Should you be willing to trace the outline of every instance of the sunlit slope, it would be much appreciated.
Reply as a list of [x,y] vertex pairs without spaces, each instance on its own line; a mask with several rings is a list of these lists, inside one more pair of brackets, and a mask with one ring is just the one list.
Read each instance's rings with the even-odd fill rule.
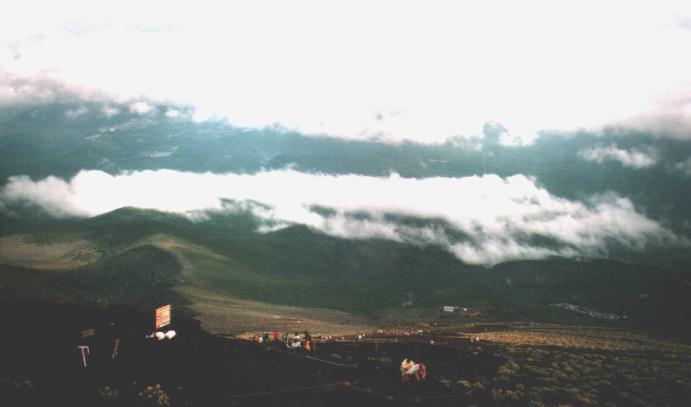
[[91,263],[98,259],[98,255],[91,244],[87,241],[77,237],[64,234],[56,237],[61,241],[53,241],[48,237],[38,235],[14,235],[0,237],[0,263],[22,267],[41,269],[71,269]]
[[154,246],[144,244],[101,259],[87,265],[73,269],[53,270],[33,269],[0,264],[0,298],[33,298],[103,305],[116,304],[128,304],[140,306],[149,306],[167,300],[173,300],[175,295],[165,289],[173,287],[178,282],[180,267],[172,255]]
[[407,312],[411,309],[433,309],[442,305],[456,305],[486,308],[499,318],[521,318],[574,321],[582,317],[548,306],[555,302],[571,302],[601,311],[629,315],[628,322],[653,326],[675,326],[691,316],[690,287],[682,283],[691,280],[688,269],[658,268],[601,260],[576,261],[559,259],[505,263],[490,269],[466,265],[444,251],[433,247],[423,248],[376,240],[358,241],[339,239],[316,233],[300,225],[267,234],[255,234],[252,218],[242,214],[215,216],[203,221],[193,222],[181,216],[152,211],[124,208],[91,219],[62,223],[36,235],[53,244],[64,244],[60,240],[86,242],[93,250],[95,260],[68,273],[40,273],[49,281],[76,295],[102,301],[155,302],[160,295],[174,295],[180,303],[192,303],[213,297],[215,302],[224,296],[238,300],[307,308],[331,309],[369,317]]

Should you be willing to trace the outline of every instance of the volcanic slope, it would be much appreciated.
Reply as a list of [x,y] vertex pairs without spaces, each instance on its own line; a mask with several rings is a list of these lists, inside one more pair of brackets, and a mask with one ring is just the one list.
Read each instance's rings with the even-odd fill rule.
[[[501,320],[532,320],[575,323],[601,323],[594,319],[550,306],[553,302],[568,302],[630,317],[623,321],[609,323],[674,331],[691,317],[688,286],[679,282],[691,280],[688,268],[661,268],[606,260],[576,261],[558,259],[504,263],[490,269],[464,264],[447,252],[435,247],[417,247],[380,240],[345,240],[316,233],[303,226],[294,226],[267,234],[256,233],[256,220],[247,214],[216,215],[194,222],[182,216],[148,210],[124,208],[93,218],[33,226],[22,233],[3,236],[3,242],[12,242],[20,249],[3,251],[0,257],[0,297],[38,297],[99,304],[124,303],[148,306],[168,301],[178,304],[181,310],[195,314],[211,332],[236,333],[248,330],[305,329],[327,332],[343,332],[409,321],[423,322],[438,319],[441,305],[458,305],[483,310],[483,317]],[[36,259],[49,259],[38,266]]]

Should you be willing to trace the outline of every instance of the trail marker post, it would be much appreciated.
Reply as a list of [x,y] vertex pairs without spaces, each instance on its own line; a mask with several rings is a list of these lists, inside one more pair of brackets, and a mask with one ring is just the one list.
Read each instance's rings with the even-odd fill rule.
[[87,361],[86,356],[90,354],[90,350],[89,346],[83,345],[78,346],[78,348],[79,349],[80,349],[81,354],[84,368],[87,368]]
[[119,357],[119,351],[120,339],[115,337],[114,342],[112,354],[112,359],[115,359],[118,355]]

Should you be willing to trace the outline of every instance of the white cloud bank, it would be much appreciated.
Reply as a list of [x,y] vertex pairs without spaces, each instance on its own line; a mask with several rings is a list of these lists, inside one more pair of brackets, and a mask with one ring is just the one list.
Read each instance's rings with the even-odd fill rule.
[[629,149],[622,149],[614,145],[608,146],[594,147],[578,151],[578,156],[587,161],[593,161],[599,163],[606,161],[615,161],[619,162],[626,167],[638,169],[650,167],[656,165],[658,160],[656,151],[651,150]]
[[[349,238],[382,238],[417,244],[439,244],[467,263],[490,265],[514,259],[537,259],[555,255],[571,257],[605,255],[612,245],[638,250],[651,246],[689,246],[689,241],[636,211],[630,200],[614,195],[593,196],[585,201],[572,201],[552,195],[529,177],[517,175],[506,178],[490,175],[455,178],[408,179],[393,175],[389,177],[308,174],[290,170],[261,172],[253,175],[176,172],[171,170],[128,172],[115,176],[98,171],[82,171],[69,181],[53,177],[34,181],[25,176],[14,176],[0,191],[0,207],[25,204],[33,205],[56,217],[97,215],[125,206],[148,208],[187,214],[191,217],[203,216],[204,211],[232,210],[221,199],[229,199],[237,203],[235,209],[248,209],[265,222],[267,230],[293,223],[304,224],[327,234]],[[441,220],[414,225],[392,219],[392,215]],[[314,211],[315,205],[332,211]]]
[[197,118],[220,116],[239,126],[262,127],[276,123],[307,133],[321,133],[354,138],[409,139],[424,142],[439,142],[456,135],[481,135],[484,122],[500,122],[510,131],[512,145],[526,144],[541,130],[597,129],[606,125],[628,125],[687,140],[691,139],[691,34],[688,25],[691,9],[689,0],[555,2],[546,0],[469,2],[400,0],[323,2],[317,1],[190,2],[125,0],[108,4],[83,0],[52,2],[26,0],[13,5],[11,13],[0,13],[0,104],[50,92],[33,86],[17,86],[16,78],[37,80],[54,79],[72,89],[101,91],[124,100],[160,100],[195,106]]

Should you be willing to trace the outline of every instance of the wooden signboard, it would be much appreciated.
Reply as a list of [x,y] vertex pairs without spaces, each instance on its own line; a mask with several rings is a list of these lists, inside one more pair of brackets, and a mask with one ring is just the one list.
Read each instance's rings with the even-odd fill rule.
[[82,338],[86,338],[92,336],[94,336],[95,332],[96,331],[92,328],[81,331],[83,332],[82,333]]
[[169,325],[171,320],[171,305],[167,305],[156,309],[155,314],[155,330],[165,326]]

